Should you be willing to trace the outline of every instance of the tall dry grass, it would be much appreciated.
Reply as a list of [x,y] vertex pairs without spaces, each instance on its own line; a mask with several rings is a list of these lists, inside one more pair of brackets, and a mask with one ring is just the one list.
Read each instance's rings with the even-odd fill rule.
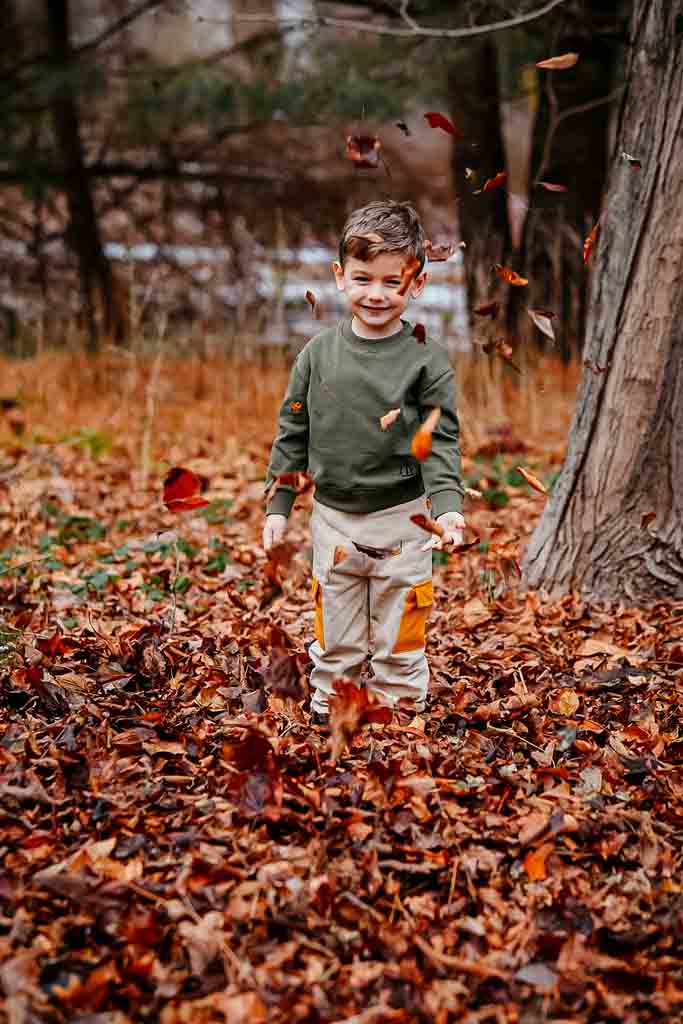
[[[16,398],[20,404],[19,412],[0,414],[0,444],[5,448],[27,443],[50,443],[77,431],[96,431],[135,450],[142,475],[147,475],[153,452],[164,446],[202,443],[209,450],[230,444],[268,446],[272,437],[289,370],[289,359],[279,351],[263,351],[256,359],[212,353],[182,357],[169,353],[161,335],[155,351],[145,353],[113,348],[91,358],[79,351],[43,352],[25,361],[0,360],[0,398]],[[498,358],[479,355],[457,355],[458,405],[465,450],[475,450],[503,429],[543,450],[563,445],[571,418],[580,368],[551,357],[540,357],[526,365],[518,376]]]

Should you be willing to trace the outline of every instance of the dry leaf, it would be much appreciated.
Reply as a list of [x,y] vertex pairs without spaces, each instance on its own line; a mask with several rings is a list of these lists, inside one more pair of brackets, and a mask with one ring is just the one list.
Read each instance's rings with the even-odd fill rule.
[[364,136],[348,135],[346,142],[346,153],[347,157],[356,167],[375,168],[378,166],[381,147],[380,139],[376,136]]
[[548,191],[553,192],[560,193],[564,193],[568,191],[568,187],[562,184],[545,181],[538,181],[537,183],[539,187],[542,187]]
[[479,194],[499,188],[505,183],[508,175],[506,171],[499,171],[494,177],[487,179],[481,189],[476,190],[473,194]]
[[424,326],[420,323],[415,323],[412,334],[415,337],[418,344],[426,344],[426,330]]
[[439,112],[430,111],[424,114],[424,117],[430,127],[434,128],[438,128],[449,134],[459,139],[465,138],[462,134],[451,120],[445,115]]
[[523,865],[530,881],[537,881],[545,879],[547,875],[546,859],[552,853],[554,848],[553,844],[548,843],[543,845],[537,849],[529,852],[524,859]]
[[411,257],[408,261],[402,268],[400,285],[396,293],[402,296],[405,295],[421,269],[421,262],[415,257]]
[[308,289],[305,294],[306,301],[308,302],[311,308],[312,312],[314,312],[316,307],[316,300],[314,294]]
[[555,336],[552,321],[557,316],[554,312],[543,310],[527,308],[529,315],[536,326],[548,337],[555,341]]
[[583,247],[583,259],[584,265],[587,265],[594,247],[599,229],[599,220],[595,225],[586,239],[585,239]]
[[389,411],[380,418],[380,427],[382,431],[386,431],[391,425],[397,421],[401,414],[401,408],[397,408]]
[[505,267],[499,264],[494,264],[493,269],[498,276],[504,281],[514,286],[526,286],[528,283],[528,279],[522,277],[510,268]]
[[480,316],[490,316],[492,319],[496,317],[499,311],[500,306],[498,301],[493,300],[486,303],[481,304],[473,309],[473,314]]
[[434,407],[431,411],[414,436],[411,443],[411,450],[414,456],[420,461],[425,461],[431,452],[432,446],[432,435],[438,421],[440,414],[440,408]]
[[548,493],[546,486],[532,472],[521,466],[514,467],[517,471],[533,489],[545,495]]
[[653,511],[649,511],[641,515],[640,526],[641,529],[645,529],[651,522],[655,520],[657,514]]
[[536,62],[536,67],[544,69],[555,70],[564,70],[569,69],[575,66],[579,58],[579,54],[574,52],[570,52],[565,54],[553,57],[540,61]]
[[633,168],[637,170],[642,169],[642,162],[637,158],[631,155],[624,151],[622,151],[620,155],[622,160],[628,163]]

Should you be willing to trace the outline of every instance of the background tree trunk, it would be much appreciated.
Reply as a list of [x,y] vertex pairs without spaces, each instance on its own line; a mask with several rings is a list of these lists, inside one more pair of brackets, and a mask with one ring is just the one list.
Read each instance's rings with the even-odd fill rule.
[[[503,290],[499,280],[490,270],[493,263],[505,263],[510,249],[510,233],[505,189],[496,189],[485,194],[473,195],[474,189],[482,186],[485,180],[505,168],[506,162],[502,135],[496,49],[491,39],[486,37],[463,48],[449,75],[450,108],[457,127],[465,137],[453,146],[453,176],[458,197],[458,215],[462,237],[467,244],[464,255],[469,309]],[[467,166],[479,175],[479,184],[464,180]]]
[[101,301],[104,332],[113,340],[122,341],[126,333],[126,318],[117,296],[111,266],[103,249],[90,181],[85,161],[74,81],[75,63],[71,50],[68,0],[47,0],[46,7],[51,63],[60,80],[54,94],[52,109],[55,135],[63,167],[70,222],[67,237],[78,258],[81,286],[86,313],[90,347],[96,350],[98,342],[98,327],[96,313],[97,298]]
[[[572,588],[591,592],[594,596],[640,602],[660,596],[683,598],[683,225],[683,42],[675,6],[667,0],[635,0],[627,78],[599,243],[593,257],[592,288],[587,327],[586,358],[606,372],[585,369],[570,435],[566,461],[525,556],[524,569],[528,585],[553,591]],[[618,157],[622,150],[639,157],[643,166],[639,172]],[[640,517],[654,511],[655,519],[643,528]]]

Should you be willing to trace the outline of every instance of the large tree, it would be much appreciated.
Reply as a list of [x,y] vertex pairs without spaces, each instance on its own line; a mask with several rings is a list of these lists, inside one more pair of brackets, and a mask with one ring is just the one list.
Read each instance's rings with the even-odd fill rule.
[[[683,218],[683,12],[669,0],[634,0],[627,74],[598,245],[593,260],[585,355],[587,364],[579,391],[564,466],[525,556],[525,575],[529,585],[552,590],[576,588],[600,597],[642,602],[660,596],[683,598]],[[627,154],[642,162],[641,170],[622,154]]]

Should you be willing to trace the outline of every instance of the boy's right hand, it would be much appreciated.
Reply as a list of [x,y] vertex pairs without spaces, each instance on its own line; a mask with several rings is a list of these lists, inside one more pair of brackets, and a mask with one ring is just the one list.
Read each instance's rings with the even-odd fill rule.
[[263,530],[262,545],[267,553],[275,546],[282,542],[286,532],[288,524],[288,518],[282,514],[272,513],[266,516],[265,524]]

